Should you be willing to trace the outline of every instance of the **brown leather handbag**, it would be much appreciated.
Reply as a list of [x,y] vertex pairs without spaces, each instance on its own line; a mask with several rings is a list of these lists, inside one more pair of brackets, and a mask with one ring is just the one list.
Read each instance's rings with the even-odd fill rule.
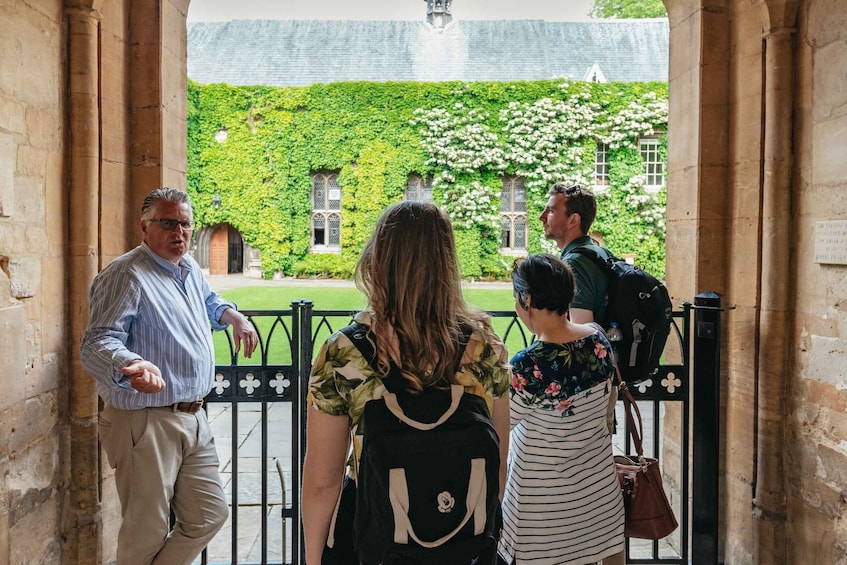
[[678,524],[663,487],[661,471],[657,459],[644,456],[642,442],[643,428],[641,414],[635,401],[618,374],[620,395],[623,400],[627,421],[627,426],[636,454],[623,456],[619,455],[615,456],[615,467],[621,486],[624,499],[625,513],[625,537],[658,540],[669,535],[677,528]]

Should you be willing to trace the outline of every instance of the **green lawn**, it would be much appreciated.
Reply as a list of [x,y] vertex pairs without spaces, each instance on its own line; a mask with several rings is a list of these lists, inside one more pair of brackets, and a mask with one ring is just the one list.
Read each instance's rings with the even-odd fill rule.
[[[311,288],[301,287],[246,287],[220,292],[226,299],[236,302],[241,310],[290,310],[292,301],[303,299],[311,300],[315,311],[335,310],[356,311],[365,307],[365,298],[356,288],[336,288],[317,285]],[[288,345],[290,316],[261,316],[254,319],[264,343],[268,364],[288,364],[292,361]],[[503,311],[512,314],[514,306],[511,289],[474,289],[465,289],[464,295],[469,304],[488,311]],[[514,322],[515,317],[493,317],[492,323],[498,335],[507,337],[506,343],[510,356],[523,347],[530,337],[524,325]],[[320,345],[330,333],[349,323],[350,315],[313,317],[313,333],[316,353]],[[230,363],[227,336],[221,332],[215,332],[216,363],[221,365]],[[254,355],[252,360],[240,359],[239,365],[261,363],[261,359]]]
[[240,310],[286,310],[290,308],[293,300],[307,299],[313,301],[313,308],[323,310],[359,310],[365,306],[365,298],[356,288],[334,288],[317,285],[311,288],[278,286],[270,287],[253,286],[224,291],[220,292],[223,297],[236,303]]
[[[292,301],[303,299],[312,300],[314,309],[325,310],[347,309],[356,310],[365,307],[365,297],[355,288],[334,288],[317,285],[311,288],[299,287],[246,287],[220,292],[226,299],[236,302],[241,310],[274,310],[289,309]],[[463,290],[464,297],[469,304],[485,310],[514,310],[514,301],[511,289],[488,289],[475,288]]]

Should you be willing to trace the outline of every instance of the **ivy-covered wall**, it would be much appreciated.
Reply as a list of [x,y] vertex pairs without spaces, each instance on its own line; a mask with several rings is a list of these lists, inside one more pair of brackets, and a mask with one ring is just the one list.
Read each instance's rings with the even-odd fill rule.
[[[410,173],[433,179],[434,200],[453,218],[463,275],[468,278],[506,278],[513,259],[499,254],[501,176],[516,175],[525,178],[529,226],[528,253],[554,249],[544,238],[538,217],[545,206],[547,188],[558,180],[592,186],[597,142],[608,144],[609,189],[598,194],[598,216],[592,228],[604,234],[606,246],[618,255],[635,254],[637,263],[663,278],[665,189],[652,194],[644,191],[644,169],[636,141],[644,135],[663,135],[667,124],[667,85],[663,83],[591,83],[554,80],[525,82],[445,83],[340,83],[284,88],[188,84],[188,185],[194,204],[196,221],[209,227],[226,221],[240,231],[248,245],[260,249],[266,278],[278,271],[286,275],[348,277],[383,207],[402,199]],[[311,173],[322,170],[338,171],[341,188],[341,253],[310,253]],[[214,195],[220,194],[221,207],[212,207]],[[666,156],[666,139],[661,137],[660,152]]]

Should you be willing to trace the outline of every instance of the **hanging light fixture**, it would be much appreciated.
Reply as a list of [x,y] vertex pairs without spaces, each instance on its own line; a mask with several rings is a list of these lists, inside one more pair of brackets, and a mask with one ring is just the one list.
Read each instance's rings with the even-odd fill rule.
[[212,205],[214,209],[219,209],[221,206],[221,199],[218,191],[215,195],[212,201]]

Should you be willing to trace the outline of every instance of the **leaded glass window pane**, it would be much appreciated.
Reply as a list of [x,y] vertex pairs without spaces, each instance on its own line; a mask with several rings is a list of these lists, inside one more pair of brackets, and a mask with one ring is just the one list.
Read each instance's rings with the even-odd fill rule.
[[507,217],[503,217],[501,220],[501,248],[505,249],[509,249],[511,246],[511,220]]
[[604,143],[598,141],[595,159],[595,173],[594,177],[595,185],[602,186],[607,185],[609,180],[608,157],[608,146]]
[[514,194],[513,207],[512,212],[526,212],[526,193],[524,180],[518,177],[515,181]]
[[316,175],[313,179],[313,197],[312,202],[314,210],[321,210],[326,209],[326,201],[325,180],[322,175]]
[[413,174],[408,177],[405,195],[405,200],[408,201],[431,203],[433,202],[432,190],[432,183],[431,179],[424,180],[420,175]]
[[340,249],[340,232],[341,218],[339,213],[341,206],[342,188],[338,182],[338,174],[330,172],[314,173],[312,179],[312,238],[311,243],[313,251],[334,251]]
[[644,171],[646,179],[646,187],[654,189],[657,189],[664,185],[664,164],[661,162],[659,152],[659,140],[652,138],[639,139],[639,148],[644,164]]
[[511,184],[508,180],[504,180],[501,195],[501,212],[508,212],[512,211],[512,200]]
[[332,210],[340,210],[341,192],[341,187],[338,182],[337,175],[330,175],[329,181],[328,196],[327,194],[328,204],[327,209]]
[[338,247],[340,246],[340,228],[341,222],[339,214],[331,214],[329,217],[329,230],[328,245]]
[[527,196],[524,178],[516,176],[502,177],[501,204],[501,252],[518,254],[526,251],[527,235]]
[[514,250],[525,250],[527,243],[527,222],[525,216],[516,216],[514,220]]

